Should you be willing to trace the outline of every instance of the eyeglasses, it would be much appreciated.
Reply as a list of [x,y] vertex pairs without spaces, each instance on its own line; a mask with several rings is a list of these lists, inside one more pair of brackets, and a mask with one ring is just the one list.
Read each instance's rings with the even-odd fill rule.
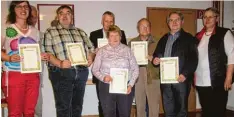
[[139,28],[142,29],[149,29],[151,27],[148,25],[140,25]]
[[210,17],[204,16],[203,19],[211,19],[216,17],[218,16],[208,16]]
[[59,15],[62,16],[64,15],[69,16],[71,15],[71,12],[63,13],[64,12],[59,12]]
[[29,9],[29,6],[28,5],[20,6],[22,5],[18,5],[14,8],[19,9],[21,9],[22,11],[23,8],[27,10]]
[[179,17],[178,19],[174,19],[173,21],[173,19],[169,19],[169,23],[176,22],[182,21],[181,20]]

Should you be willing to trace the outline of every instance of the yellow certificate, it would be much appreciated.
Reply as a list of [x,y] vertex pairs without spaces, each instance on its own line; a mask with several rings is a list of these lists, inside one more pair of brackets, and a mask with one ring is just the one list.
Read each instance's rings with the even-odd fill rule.
[[70,61],[72,66],[79,65],[87,65],[88,63],[87,59],[86,58],[85,49],[84,51],[83,43],[81,42],[77,42],[79,43],[70,43],[66,44],[66,46],[68,57]]
[[160,58],[161,62],[160,60],[160,72],[161,82],[162,84],[173,83],[178,83],[177,78],[178,80],[179,72],[179,68],[178,57],[168,57],[164,58]]
[[148,42],[146,41],[134,41],[132,42],[131,43],[131,49],[133,52],[136,59],[138,65],[147,65],[148,63],[148,57],[147,59],[148,53]]
[[105,38],[98,38],[98,48],[100,48],[108,44],[108,40]]
[[21,69],[21,73],[35,73],[40,72],[42,71],[41,66],[41,58],[39,44],[19,44],[19,53],[21,58],[23,58],[20,63]]
[[109,89],[109,93],[113,93],[126,94],[127,92],[128,75],[128,69],[116,68],[111,68],[110,71],[110,75],[112,78],[113,79],[111,83],[110,81]]

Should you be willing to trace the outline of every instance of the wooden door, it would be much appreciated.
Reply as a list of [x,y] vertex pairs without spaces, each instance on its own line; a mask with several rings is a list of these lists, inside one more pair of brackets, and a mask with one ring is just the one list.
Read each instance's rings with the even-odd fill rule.
[[[168,26],[166,22],[166,18],[170,12],[176,11],[180,11],[184,16],[184,20],[183,29],[187,32],[192,33],[190,34],[195,35],[196,33],[197,25],[196,10],[194,9],[187,9],[169,8],[164,8],[148,7],[147,10],[147,17],[151,23],[152,27],[152,33],[156,38],[160,38],[169,31]],[[195,89],[192,87],[190,92],[188,109],[191,113],[191,111],[196,111],[196,96]],[[160,103],[160,113],[163,113],[162,100]]]

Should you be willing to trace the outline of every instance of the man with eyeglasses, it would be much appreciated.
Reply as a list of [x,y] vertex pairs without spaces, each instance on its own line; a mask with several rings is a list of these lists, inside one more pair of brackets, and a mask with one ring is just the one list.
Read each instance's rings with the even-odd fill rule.
[[157,68],[160,63],[160,58],[169,57],[178,57],[179,65],[179,70],[178,83],[172,84],[161,84],[161,89],[163,102],[163,106],[165,114],[165,117],[188,117],[188,98],[191,86],[191,85],[198,62],[196,43],[196,39],[190,34],[186,32],[182,29],[182,24],[184,23],[184,19],[183,15],[179,12],[172,12],[168,15],[167,19],[167,23],[170,30],[169,33],[165,34],[160,40],[154,52],[153,57],[153,63]]
[[[42,41],[42,50],[46,52],[51,54],[49,63],[48,68],[49,66],[49,76],[53,89],[55,98],[57,117],[81,117],[82,110],[83,106],[83,99],[85,91],[85,88],[88,77],[88,69],[87,67],[91,65],[93,61],[94,53],[94,48],[90,40],[87,35],[82,29],[76,28],[73,24],[73,10],[67,5],[62,5],[56,10],[58,22],[56,26],[53,26],[47,29],[44,35],[44,39]],[[82,42],[86,55],[88,61],[88,65],[81,65],[71,66],[71,62],[69,61],[68,54],[66,47],[66,44],[71,43],[76,43],[78,42]],[[82,54],[78,52],[77,54]]]

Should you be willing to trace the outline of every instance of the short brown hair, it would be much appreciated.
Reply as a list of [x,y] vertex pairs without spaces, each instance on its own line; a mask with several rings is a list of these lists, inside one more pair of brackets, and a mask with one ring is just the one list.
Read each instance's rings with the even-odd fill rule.
[[71,14],[73,14],[73,12],[72,8],[67,5],[63,5],[59,7],[56,11],[57,15],[59,14],[60,10],[65,9],[65,8],[70,10]]
[[166,23],[169,23],[170,17],[172,14],[177,14],[180,18],[181,21],[185,20],[184,19],[184,15],[179,11],[173,11],[172,13],[171,11],[167,17],[166,21],[168,22]]
[[109,39],[110,32],[115,32],[119,33],[120,37],[122,36],[121,29],[116,25],[111,25],[109,28],[108,33],[107,31],[107,36]]

